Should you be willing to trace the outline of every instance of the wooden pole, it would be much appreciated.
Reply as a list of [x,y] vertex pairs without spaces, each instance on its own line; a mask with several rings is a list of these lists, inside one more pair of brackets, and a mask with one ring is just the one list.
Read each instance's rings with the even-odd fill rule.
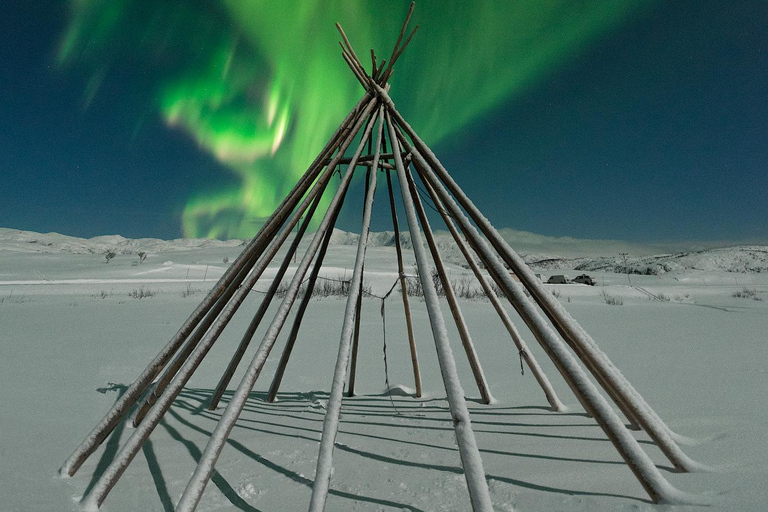
[[[268,307],[277,288],[290,263],[291,258],[304,234],[315,211],[318,206],[327,183],[326,180],[316,194],[315,199],[290,248],[271,286],[241,341],[240,345],[232,359],[215,392],[209,409],[214,410],[252,337]],[[218,315],[238,288],[233,284],[212,310],[200,327],[160,378],[153,386],[151,391],[139,407],[134,418],[133,425],[137,426],[189,356]],[[253,271],[257,276],[250,279],[255,282],[260,277],[284,242],[286,237],[279,237],[268,250],[266,255]],[[303,209],[299,209],[286,232],[287,234],[303,215]],[[218,336],[213,339],[214,343]]]
[[[218,384],[207,407],[210,411],[216,409],[227,387],[238,367],[257,329],[266,313],[279,286],[287,271],[293,257],[318,207],[324,190],[318,194],[307,213],[276,274],[256,313],[251,321]],[[280,247],[276,247],[275,254]]]
[[372,66],[371,75],[372,77],[376,77],[378,73],[377,62],[374,49],[372,47],[370,51],[371,56]]
[[418,220],[410,193],[397,139],[393,124],[387,119],[389,138],[394,153],[402,197],[419,272],[436,347],[440,369],[446,391],[460,456],[468,488],[473,512],[492,512],[493,508],[478,447],[472,428],[469,413],[459,379],[454,357],[449,342],[444,319],[440,307],[436,291],[428,272],[429,265],[419,227]]
[[[617,406],[628,411],[629,418],[638,422],[677,469],[683,471],[706,470],[705,466],[691,459],[678,446],[671,431],[598,347],[594,341],[568,313],[555,297],[546,291],[533,273],[457,185],[431,151],[400,116],[397,121],[408,133],[424,157],[425,149],[432,169],[457,198],[486,236],[498,253],[515,273],[582,362],[614,400]],[[390,101],[384,100],[393,110],[394,106]],[[388,94],[382,88],[380,94]]]
[[[503,306],[480,269],[466,244],[457,230],[452,220],[444,208],[441,202],[428,182],[422,178],[423,183],[435,206],[469,266],[511,337],[520,355],[525,361],[543,391],[552,409],[559,412],[565,411],[566,408],[558,398],[554,389],[533,355],[529,350],[516,327],[512,322]],[[417,171],[421,175],[420,167],[416,166]]]
[[[377,172],[372,172],[370,176],[370,186],[365,200],[361,230],[357,248],[355,263],[348,297],[333,379],[325,416],[309,510],[311,512],[320,512],[324,510],[331,478],[333,450],[338,431],[338,425],[341,409],[343,391],[349,359],[350,346],[354,332],[355,312],[362,288],[363,268],[370,225],[372,207],[375,193]],[[384,122],[382,108],[379,112],[374,162],[374,169],[378,161]]]
[[419,218],[438,276],[441,283],[452,315],[456,324],[462,344],[468,360],[483,403],[488,405],[493,400],[483,371],[467,326],[446,271],[420,198],[411,174],[406,167],[405,172],[416,212]]
[[346,51],[342,51],[342,56],[345,61],[348,65],[355,76],[364,88],[368,88],[367,82],[364,76],[360,73],[352,59]]
[[[393,64],[397,54],[399,46],[402,40],[415,7],[415,2],[411,2],[408,12],[401,27],[401,29],[397,40],[393,48],[391,56],[389,60],[390,64],[380,73],[382,77],[387,74],[390,70]],[[383,69],[383,62],[382,67]]]
[[361,285],[356,306],[355,313],[354,332],[352,346],[352,351],[351,355],[348,385],[346,396],[351,397],[355,396],[356,366],[359,347],[360,325],[360,320],[362,304],[362,285]]
[[322,168],[319,164],[324,161],[337,147],[363,109],[371,101],[371,95],[368,91],[349,113],[307,171],[273,213],[250,243],[234,261],[177,332],[121,396],[64,463],[60,469],[60,474],[71,477],[83,463],[96,449],[118,424],[195,328],[244,267],[265,247],[264,240],[268,240],[271,236],[270,232],[283,216],[286,209],[292,208],[310,186]]
[[[293,322],[292,328],[285,346],[271,385],[268,393],[267,402],[274,402],[283,378],[285,370],[293,349],[303,320],[304,314],[311,299],[314,288],[333,233],[332,228],[326,234],[318,253],[313,269],[307,282],[306,292],[300,304]],[[337,219],[335,217],[330,225],[335,225]]]
[[167,366],[160,378],[152,385],[147,395],[137,408],[132,421],[134,427],[138,426],[157,398],[161,394],[214,322],[225,307],[252,268],[253,264],[241,270],[241,274],[231,284],[198,326],[193,335],[189,337],[183,348],[179,351],[171,364]]
[[[84,498],[85,505],[94,508],[98,508],[156,426],[171,404],[208,352],[216,338],[240,306],[259,276],[252,272],[235,294],[215,323],[181,368],[174,379],[147,414],[144,420],[136,429],[94,486],[89,495]],[[344,130],[345,138],[337,155],[339,159],[353,139],[357,131],[376,105],[376,100],[371,100],[355,121],[354,129],[350,131]],[[315,197],[317,186],[303,199],[300,211],[304,211]],[[324,182],[331,178],[334,166],[328,166],[317,181]],[[287,237],[293,225],[281,232],[281,237]],[[298,222],[298,218],[294,218],[292,222]]]
[[407,290],[407,284],[404,269],[398,221],[395,205],[391,176],[389,171],[386,171],[387,181],[392,218],[397,259],[398,271],[405,316],[411,359],[413,368],[416,396],[418,398],[422,396],[422,385],[417,350],[413,330],[411,314]]
[[367,79],[368,77],[362,64],[342,28],[340,24],[336,22],[336,27],[343,39],[347,49],[349,57],[352,62],[353,67],[357,69],[364,79]]
[[453,199],[442,186],[418,150],[412,149],[413,158],[425,170],[424,175],[440,197],[441,201],[449,210],[454,219],[459,222],[495,268],[503,289],[526,323],[532,324],[532,332],[545,334],[540,339],[548,354],[559,362],[558,368],[568,373],[591,413],[654,502],[675,503],[690,502],[690,497],[675,488],[664,478],[648,456],[625,427],[618,416],[578,364],[576,360],[567,349],[565,344],[545,321],[531,303],[527,302],[521,286],[512,280],[498,256],[493,256],[485,242],[470,224]]
[[[350,362],[349,379],[346,393],[348,397],[353,397],[355,393],[356,367],[359,346],[360,324],[363,290],[363,280],[361,277],[360,284],[360,288],[355,309],[354,333],[352,343],[352,352]],[[366,174],[366,180],[364,192],[364,202],[369,194],[369,187],[372,179],[375,184],[376,177],[371,178],[371,168],[369,168]],[[361,272],[364,276],[364,263]],[[378,163],[375,157],[373,162]],[[371,150],[369,143],[369,154]],[[377,148],[378,153],[381,148]]]
[[[196,508],[213,471],[215,464],[232,429],[240,414],[272,348],[286,320],[290,310],[298,294],[303,279],[328,229],[332,229],[331,223],[340,207],[355,168],[354,160],[348,168],[337,191],[294,276],[283,300],[241,382],[222,415],[201,457],[197,467],[177,506],[177,512],[191,512]],[[359,157],[370,134],[373,123],[369,123],[355,152],[356,157]],[[370,105],[369,113],[376,105]],[[362,119],[357,126],[358,131],[362,123]]]
[[394,71],[393,65],[399,58],[403,52],[410,42],[413,36],[417,31],[420,25],[417,25],[408,37],[405,42],[399,50],[391,61],[388,70],[382,76],[378,82],[384,83],[388,81],[391,77]]

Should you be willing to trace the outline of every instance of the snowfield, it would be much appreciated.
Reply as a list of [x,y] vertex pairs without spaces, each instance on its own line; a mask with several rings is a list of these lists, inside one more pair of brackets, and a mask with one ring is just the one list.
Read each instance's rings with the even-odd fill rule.
[[[527,367],[522,376],[519,355],[488,300],[459,299],[495,402],[483,406],[446,303],[441,301],[495,508],[499,511],[761,511],[768,498],[768,246],[755,246],[654,254],[632,247],[627,267],[609,243],[601,254],[587,254],[575,239],[549,240],[505,229],[513,248],[519,239],[527,260],[541,274],[592,274],[598,285],[547,285],[673,430],[693,440],[682,449],[695,460],[716,468],[711,472],[677,474],[644,432],[632,432],[673,486],[710,499],[712,507],[654,505],[593,419],[586,417],[578,402],[511,307],[506,308],[569,411],[554,413]],[[0,511],[79,511],[79,500],[93,485],[133,429],[122,424],[72,478],[59,477],[58,468],[126,388],[173,335],[242,249],[242,241],[127,239],[117,236],[89,239],[0,229],[0,387],[4,393],[0,424]],[[355,398],[344,399],[327,511],[463,511],[471,509],[423,299],[411,298],[425,397],[415,399],[402,303],[395,292],[385,302],[387,375],[385,374],[381,300],[364,297]],[[290,511],[307,509],[345,307],[343,298],[312,299],[276,404],[264,401],[289,329],[285,327],[224,450],[198,510]],[[204,408],[279,264],[279,259],[266,272],[186,388],[105,501],[104,512],[172,511],[246,365],[241,366],[217,412]],[[363,279],[374,295],[385,295],[397,278],[392,233],[372,233]],[[327,279],[351,279],[357,235],[337,231],[322,274]],[[454,282],[471,282],[455,248],[444,235],[438,238]],[[249,362],[272,317],[267,314],[244,361]],[[412,269],[413,252],[405,249],[406,268]],[[104,253],[116,253],[107,264]]]

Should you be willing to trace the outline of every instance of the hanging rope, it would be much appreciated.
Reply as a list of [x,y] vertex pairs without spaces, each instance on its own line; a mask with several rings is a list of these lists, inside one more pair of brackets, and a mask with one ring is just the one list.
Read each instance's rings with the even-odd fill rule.
[[[386,316],[385,307],[386,301],[395,289],[401,278],[399,274],[388,291],[384,296],[377,295],[363,288],[362,293],[367,296],[377,299],[381,301],[380,311],[382,320],[383,344],[383,355],[385,375],[385,384],[388,396],[393,408],[398,416],[403,414],[397,408],[392,397],[391,393],[388,369],[387,350],[386,327]],[[315,279],[341,283],[348,286],[352,280],[332,278],[317,276]],[[310,278],[306,278],[302,281],[300,286],[304,284]],[[262,291],[253,289],[256,293],[267,293]],[[522,358],[521,363],[522,366]]]
[[386,300],[395,288],[401,277],[398,277],[393,284],[389,291],[382,297],[378,297],[381,301],[381,307],[380,309],[382,321],[383,335],[383,353],[385,376],[385,383],[388,397],[397,415],[402,415],[400,411],[397,408],[392,397],[388,373],[387,349],[386,340],[386,326],[385,303]]

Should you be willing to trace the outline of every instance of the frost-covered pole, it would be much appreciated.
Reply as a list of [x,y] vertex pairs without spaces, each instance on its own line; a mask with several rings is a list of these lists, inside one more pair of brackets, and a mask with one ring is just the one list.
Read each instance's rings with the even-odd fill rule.
[[[145,418],[131,436],[84,500],[87,507],[98,508],[138,451],[149,436],[204,357],[220,333],[237,310],[254,285],[259,276],[258,272],[252,272],[235,294],[215,323],[184,364],[166,390],[152,407]],[[371,100],[355,123],[354,130],[345,132],[345,139],[331,165],[327,167],[312,190],[305,197],[288,226],[280,233],[279,238],[284,239],[299,220],[300,216],[314,198],[319,190],[318,186],[330,180],[336,161],[341,158],[344,151],[352,141],[357,131],[375,106],[375,100]]]
[[351,397],[355,396],[355,392],[357,361],[359,348],[360,326],[363,293],[362,279],[354,314],[355,315],[354,330],[351,352],[351,356],[349,364],[349,375],[346,396]]
[[558,362],[558,369],[567,373],[575,386],[577,393],[581,394],[588,409],[654,502],[675,503],[687,503],[702,502],[699,498],[688,495],[674,488],[663,476],[648,456],[642,449],[605,398],[600,393],[562,341],[525,295],[521,285],[512,280],[499,257],[493,253],[439,181],[418,150],[409,147],[406,142],[406,149],[412,149],[414,160],[425,170],[424,175],[464,232],[480,250],[493,269],[504,292],[550,356]]
[[413,370],[416,393],[416,397],[422,397],[422,387],[420,370],[417,349],[414,336],[410,309],[407,288],[407,284],[404,269],[398,221],[390,172],[388,169],[386,172],[390,206],[392,217],[397,260],[398,272],[405,315],[406,325]]
[[[549,318],[562,334],[577,355],[609,394],[617,399],[613,400],[620,408],[626,409],[629,419],[637,421],[677,469],[684,471],[702,470],[707,468],[691,459],[679,448],[672,432],[624,377],[580,326],[567,312],[557,299],[545,290],[543,286],[530,269],[510,247],[455,182],[439,161],[401,116],[393,114],[403,128],[409,135],[425,160],[429,161],[430,168],[446,185],[488,238],[498,253],[516,274]],[[391,102],[387,95],[384,102]],[[382,88],[381,94],[386,95]]]
[[[304,315],[312,296],[315,285],[334,230],[328,230],[317,255],[314,266],[306,285],[306,291],[301,301],[293,322],[292,328],[284,348],[269,390],[267,398],[267,402],[274,402],[281,384],[287,364],[289,360],[301,327]],[[330,224],[335,225],[336,219],[335,217]]]
[[251,321],[218,384],[211,398],[208,409],[212,411],[216,409],[230,381],[237,369],[256,331],[267,311],[280,284],[288,269],[292,259],[314,215],[322,197],[322,192],[317,195],[312,205],[305,215],[302,224],[288,249],[278,270],[258,309]]
[[[253,274],[250,279],[254,284],[260,277],[274,258],[294,226],[303,216],[304,220],[285,256],[272,283],[242,338],[240,343],[217,387],[208,407],[211,411],[215,409],[253,336],[269,306],[297,248],[316,211],[328,182],[326,180],[318,183],[317,189],[311,192],[316,196],[307,212],[302,207],[294,214],[288,228],[274,241],[252,270]],[[139,424],[157,398],[164,390],[207,331],[215,318],[211,313],[190,339],[161,377],[153,386],[151,391],[139,407],[134,418],[134,427]],[[229,301],[238,287],[232,286],[217,304],[212,312],[218,314]],[[214,343],[218,336],[213,339]]]
[[[362,287],[363,268],[370,226],[371,214],[376,187],[377,171],[370,174],[370,182],[364,204],[362,224],[357,248],[354,268],[348,294],[334,375],[325,415],[309,509],[310,512],[322,512],[325,508],[332,470],[333,449],[337,435],[347,368],[349,362],[350,348],[355,328],[356,311]],[[373,170],[377,167],[380,152],[384,121],[383,114],[383,106],[379,112]]]
[[[359,287],[360,288],[355,306],[354,317],[354,332],[352,342],[352,349],[349,365],[349,377],[347,380],[347,391],[346,395],[353,398],[355,391],[357,360],[359,348],[359,340],[363,290],[364,261],[363,263]],[[366,203],[371,183],[376,183],[376,176],[373,177],[373,181],[371,181],[371,172],[376,173],[377,169],[373,167],[369,167],[366,173],[366,177],[364,193],[364,205]],[[379,159],[377,157],[380,152],[380,145],[374,156],[374,163],[378,164]],[[370,154],[372,150],[371,143],[372,139],[369,139],[368,153]],[[380,144],[380,135],[377,135],[377,140]]]
[[[335,219],[354,172],[355,166],[373,127],[372,121],[366,129],[335,195],[332,200],[324,217],[297,269],[277,312],[230,402],[222,415],[176,508],[178,512],[191,512],[196,508],[214,469],[215,464],[244,406],[253,387],[298,295],[304,277],[327,231],[333,228],[331,221]],[[373,101],[366,110],[366,118],[376,105]],[[356,126],[355,132],[360,129],[362,122]]]
[[[452,236],[454,240],[489,300],[498,314],[519,352],[542,389],[550,405],[554,411],[562,412],[567,409],[558,398],[554,389],[533,355],[529,350],[526,344],[501,303],[477,264],[469,249],[456,228],[452,220],[444,208],[441,202],[428,182],[422,179],[424,186]],[[420,169],[415,165],[418,172]]]
[[264,241],[269,239],[276,223],[283,217],[285,211],[293,208],[310,186],[322,168],[322,164],[338,146],[348,132],[351,125],[370,101],[372,94],[366,93],[360,101],[349,113],[321,152],[292,190],[242,252],[234,261],[177,332],[114,404],[102,419],[62,465],[60,473],[65,476],[72,476],[82,464],[112,431],[184,342],[190,334],[245,266],[254,260],[255,256],[266,247]]
[[[506,263],[517,275],[565,339],[622,411],[632,424],[639,423],[645,430],[650,422],[655,422],[659,428],[665,430],[670,438],[677,437],[648,405],[642,397],[623,376],[591,338],[570,315],[554,296],[546,291],[530,269],[506,242],[490,223],[466,196],[431,151],[416,135],[407,123],[400,117],[403,127],[435,171],[467,211]],[[696,463],[685,463],[686,456],[677,456],[670,453],[670,460],[680,469],[692,468]],[[647,409],[647,414],[638,414],[636,409]],[[584,351],[583,345],[591,345],[591,351]],[[588,354],[594,354],[603,361],[598,361]],[[678,451],[673,446],[663,451]]]
[[449,342],[446,327],[435,288],[429,275],[429,264],[421,236],[417,217],[409,190],[394,126],[388,116],[388,133],[395,159],[399,182],[414,252],[416,258],[437,352],[440,369],[446,391],[460,456],[466,479],[473,511],[478,512],[489,512],[493,510],[482,462],[477,444],[472,428],[468,409],[459,379],[455,361]]
[[156,379],[135,411],[132,421],[134,427],[139,425],[151,407],[173,378],[194,349],[215,321],[234,295],[259,258],[255,259],[242,269],[240,273],[216,302],[191,336],[187,340],[182,349],[178,351],[172,363],[168,364],[161,376]]
[[460,339],[469,363],[483,403],[488,405],[493,400],[483,371],[467,326],[454,292],[436,243],[425,211],[409,170],[405,169],[414,206],[422,227],[423,233],[434,262],[436,271],[442,285],[449,308],[456,324]]
[[[320,202],[325,188],[329,182],[325,181],[320,185],[311,206],[305,214],[302,210],[294,214],[294,219],[299,219],[304,215],[304,220],[285,257],[269,289],[243,337],[227,369],[215,391],[208,408],[214,410],[251,339],[270,303],[290,263],[292,257],[312,218]],[[213,321],[236,291],[237,286],[231,286],[224,295],[175,359],[153,386],[150,392],[139,407],[134,418],[134,427],[139,424],[151,407],[173,378],[207,331]],[[269,248],[264,256],[252,270],[254,274],[249,280],[256,282],[274,258],[286,239],[284,236],[279,236]],[[291,221],[289,228],[285,230],[286,234],[291,231],[295,222]]]

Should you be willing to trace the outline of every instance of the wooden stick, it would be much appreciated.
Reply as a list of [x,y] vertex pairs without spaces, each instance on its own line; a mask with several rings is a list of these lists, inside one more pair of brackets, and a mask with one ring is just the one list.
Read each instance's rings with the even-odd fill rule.
[[247,267],[243,269],[237,279],[230,285],[192,335],[170,365],[165,370],[162,375],[152,386],[149,392],[137,409],[132,422],[134,427],[139,425],[148,411],[170,382],[224,308],[256,262],[254,261]]
[[[414,9],[415,7],[415,2],[412,2],[409,7],[409,9],[405,19],[403,23],[397,40],[393,48],[392,53],[390,59],[390,63],[388,67],[383,71],[382,75],[386,75],[391,68],[394,62],[398,49],[406,30]],[[383,69],[383,63],[382,66]]]
[[442,260],[427,217],[413,179],[406,167],[405,172],[416,212],[419,218],[425,238],[432,256],[433,261],[452,315],[456,324],[462,344],[468,360],[483,403],[488,405],[493,400],[470,334]]
[[295,203],[308,189],[322,167],[319,166],[338,146],[340,140],[365,105],[369,102],[371,95],[367,92],[349,113],[304,175],[277,208],[244,250],[234,261],[173,337],[113,405],[103,418],[92,430],[64,463],[60,469],[60,474],[71,477],[112,431],[176,352],[245,265],[263,248],[262,243],[264,239],[271,238],[270,231],[274,226],[275,219],[279,219],[288,205],[291,209]]
[[[375,194],[377,173],[373,171],[370,175],[370,185],[366,195],[363,212],[363,218],[349,294],[347,300],[344,319],[333,380],[324,421],[315,476],[309,508],[309,512],[322,512],[325,508],[332,470],[333,449],[337,434],[344,386],[349,358],[350,347],[354,333],[355,311],[362,288],[363,268],[370,226],[371,212]],[[379,112],[374,164],[378,164],[384,121],[382,108]]]
[[[671,431],[597,346],[594,342],[553,296],[547,292],[532,272],[452,179],[433,154],[428,157],[435,173],[439,173],[440,178],[461,202],[474,221],[483,231],[505,262],[519,277],[539,305],[562,334],[576,354],[595,377],[611,396],[620,397],[615,403],[620,407],[627,407],[633,417],[648,434],[677,469],[681,471],[703,470],[707,468],[686,455],[677,444]],[[401,117],[397,120],[409,134],[421,151],[426,145],[412,134],[412,130]],[[387,93],[381,90],[380,96]]]
[[[374,154],[369,154],[367,155],[362,155],[357,161],[357,165],[363,165],[361,164],[372,162]],[[381,155],[379,164],[385,163],[380,161],[382,160],[389,160],[394,156],[390,153],[386,153]],[[351,160],[351,156],[346,158],[342,158],[338,163],[343,165],[349,164]],[[405,153],[402,155],[404,159]],[[328,164],[330,161],[328,159]]]
[[[191,512],[196,508],[214,469],[215,464],[244,406],[253,387],[298,295],[303,279],[325,235],[341,204],[352,177],[355,165],[353,161],[345,174],[339,187],[331,202],[327,211],[295,273],[282,302],[243,378],[219,421],[177,506],[177,512]],[[361,154],[372,128],[371,122],[363,134],[355,153],[356,157]],[[351,135],[355,136],[363,122],[362,118]],[[366,117],[373,109],[375,105],[370,105],[366,112]]]
[[[268,290],[251,322],[245,332],[237,349],[233,355],[212,396],[208,406],[208,410],[215,410],[228,385],[237,369],[256,331],[267,311],[278,288],[305,233],[310,224],[322,197],[324,190],[319,193],[306,214],[304,220],[288,250]],[[275,247],[275,254],[280,247]]]
[[375,77],[371,77],[376,81],[378,81],[383,73],[384,69],[385,64],[386,66],[387,61],[385,58],[381,63],[379,68],[378,73]]
[[[88,495],[83,500],[83,506],[94,509],[99,507],[159,422],[206,355],[254,285],[266,265],[266,260],[271,257],[260,260],[261,269],[251,272],[235,293],[213,325],[192,352],[163,393],[158,396],[154,404],[93,487]],[[294,215],[292,222],[282,232],[274,244],[282,244],[283,240],[291,230],[307,205],[307,200],[314,200],[315,196],[312,192],[325,185],[331,179],[331,173],[327,172],[320,179]]]
[[378,73],[377,68],[377,61],[373,47],[370,51],[371,54],[372,68],[371,76],[375,77]]
[[417,31],[420,25],[417,25],[408,37],[402,47],[398,51],[394,58],[390,61],[390,65],[388,69],[384,74],[382,79],[380,81],[382,84],[389,80],[394,72],[394,65],[410,42],[413,36]]
[[367,82],[357,69],[353,62],[347,53],[343,52],[342,54],[343,58],[350,68],[355,75],[358,80],[361,84],[367,91],[368,87]]
[[[287,364],[289,360],[299,332],[305,312],[311,299],[314,288],[334,230],[330,229],[326,234],[318,253],[313,269],[307,282],[306,291],[297,311],[293,324],[274,377],[268,393],[267,402],[274,402],[283,378]],[[338,215],[332,220],[331,225],[335,226],[337,220]]]
[[688,502],[689,498],[669,484],[634,438],[624,426],[620,419],[587,376],[567,349],[565,343],[560,340],[534,307],[527,301],[521,286],[512,280],[498,256],[493,256],[485,242],[470,224],[453,199],[443,187],[434,172],[423,157],[420,151],[412,148],[414,159],[427,171],[423,174],[436,191],[454,219],[459,222],[495,268],[505,292],[526,323],[533,324],[532,332],[545,334],[539,340],[551,356],[559,361],[558,368],[568,372],[583,396],[590,411],[654,502],[677,503]]
[[[136,429],[96,483],[89,494],[83,500],[85,505],[92,508],[98,508],[156,426],[207,353],[218,335],[237,310],[255,283],[255,273],[251,273],[235,294],[216,322],[186,361],[173,380],[147,414],[144,420]],[[376,100],[372,98],[362,112],[358,111],[353,128],[347,127],[342,132],[345,137],[336,156],[340,159],[346,149],[351,143],[355,135],[376,104]],[[319,190],[317,185],[304,197],[299,212],[306,209]],[[334,166],[326,167],[318,179],[318,183],[328,182],[332,175]],[[278,236],[287,236],[292,227],[284,231]]]
[[[533,355],[528,348],[517,329],[512,322],[503,306],[480,269],[466,244],[457,230],[451,218],[444,208],[441,202],[428,182],[422,178],[423,183],[431,199],[469,266],[511,337],[520,355],[525,361],[543,391],[552,409],[559,412],[565,411],[566,408],[559,399],[554,389]],[[414,166],[421,177],[421,172],[418,165]]]
[[387,119],[389,138],[394,153],[400,187],[412,242],[434,338],[441,372],[446,391],[460,456],[468,488],[473,512],[489,512],[493,510],[481,457],[472,428],[469,413],[459,379],[455,361],[449,342],[445,323],[440,307],[436,291],[429,274],[429,265],[422,239],[412,197],[410,193],[397,139],[394,126],[389,118]]
[[[350,362],[349,378],[347,388],[347,397],[353,397],[355,394],[356,368],[359,345],[360,324],[363,290],[363,280],[361,277],[360,284],[360,288],[355,309],[354,333],[352,343],[352,350]],[[372,179],[374,184],[377,178],[371,178],[371,168],[369,168],[366,174],[366,180],[364,192],[364,202],[369,194],[369,187]],[[361,272],[364,276],[364,263]],[[369,152],[372,150],[369,144]],[[376,157],[373,162],[377,162]]]
[[395,205],[391,176],[389,171],[386,171],[387,181],[393,225],[399,278],[404,309],[410,352],[413,368],[416,396],[418,398],[422,396],[422,385],[417,350],[413,330],[411,314],[407,290],[407,282],[405,277],[398,221]]
[[366,79],[368,76],[365,72],[364,68],[360,60],[356,54],[344,31],[339,23],[336,23],[336,28],[340,33],[349,52],[351,58],[355,65],[361,72]]

